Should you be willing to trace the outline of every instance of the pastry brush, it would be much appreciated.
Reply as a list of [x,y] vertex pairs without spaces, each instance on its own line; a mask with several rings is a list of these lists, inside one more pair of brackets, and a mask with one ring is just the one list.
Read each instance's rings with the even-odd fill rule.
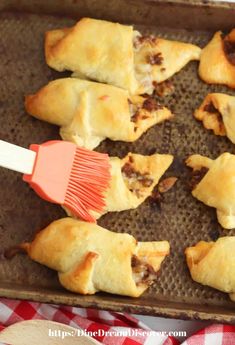
[[110,172],[109,155],[100,153],[79,147],[70,142],[62,141],[49,141],[40,145],[31,144],[29,150],[0,140],[0,166],[22,173],[23,173],[23,180],[28,183],[39,196],[43,199],[53,203],[60,204],[71,210],[73,214],[89,222],[95,222],[95,218],[91,215],[90,211],[101,212],[105,206],[104,193],[108,187],[110,178]]

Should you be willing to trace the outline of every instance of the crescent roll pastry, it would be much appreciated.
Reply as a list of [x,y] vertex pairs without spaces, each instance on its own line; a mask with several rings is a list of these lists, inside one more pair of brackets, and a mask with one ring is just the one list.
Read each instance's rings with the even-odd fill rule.
[[188,158],[185,164],[194,170],[192,182],[192,192],[193,196],[207,205],[216,208],[218,221],[224,229],[231,229],[235,227],[235,155],[226,152],[220,155],[217,159],[213,160],[199,155],[193,155]]
[[225,37],[221,31],[216,32],[212,39],[202,51],[201,56],[199,68],[199,74],[202,80],[210,84],[224,84],[231,88],[235,88],[235,28],[227,35]]
[[196,110],[194,114],[195,118],[203,122],[204,127],[207,129],[213,129],[214,134],[224,136],[226,135],[234,144],[235,142],[235,97],[226,94],[218,93],[212,93],[207,95],[200,107]]
[[173,41],[151,36],[142,36],[138,31],[134,31],[134,60],[136,77],[139,83],[139,93],[147,93],[151,94],[157,84],[161,83],[171,77],[182,69],[186,64],[192,60],[200,60],[201,49],[197,46],[192,44],[177,41]]
[[38,234],[32,243],[25,243],[20,246],[26,250],[30,258],[57,271],[62,285],[67,289],[74,292],[82,294],[93,294],[99,291],[104,291],[110,293],[137,297],[141,295],[153,282],[164,258],[169,254],[169,244],[167,241],[155,242],[137,242],[134,237],[126,233],[115,233],[105,229],[93,223],[83,222],[69,218],[65,218],[53,222]]
[[173,117],[171,111],[161,105],[154,99],[150,97],[146,98],[139,96],[129,96],[127,91],[113,86],[72,78],[63,78],[51,82],[33,95],[26,96],[25,105],[27,112],[35,117],[48,122],[61,126],[60,134],[64,140],[72,141],[78,145],[91,149],[96,147],[106,138],[131,142],[136,140],[148,129],[156,124]]
[[[115,157],[110,157],[111,169],[111,179],[110,186],[105,194],[105,201],[106,205],[102,214],[94,213],[92,214],[97,218],[108,212],[120,211],[137,208],[150,195],[162,176],[172,163],[173,159],[173,155],[155,154],[149,156],[145,156],[138,154],[128,153],[128,155],[122,159]],[[66,208],[67,215],[73,215],[67,210]]]
[[45,47],[45,53],[47,64],[51,67],[59,71],[69,70],[75,72],[75,76],[88,79],[95,80],[120,87],[127,90],[132,94],[150,93],[151,94],[154,88],[153,82],[160,82],[165,80],[177,72],[191,60],[199,60],[201,49],[195,45],[155,38],[152,36],[141,36],[139,32],[133,30],[133,27],[96,19],[87,18],[83,18],[70,28],[60,29],[46,32]]
[[235,236],[220,237],[216,242],[208,242],[200,241],[195,246],[187,248],[185,252],[187,262],[191,275],[192,279],[201,284],[209,286],[224,292],[229,293],[230,298],[234,301],[235,293]]

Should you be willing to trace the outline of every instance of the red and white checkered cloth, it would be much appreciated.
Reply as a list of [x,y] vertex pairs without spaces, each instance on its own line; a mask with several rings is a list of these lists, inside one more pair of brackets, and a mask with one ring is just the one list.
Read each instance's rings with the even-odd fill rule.
[[[10,325],[23,320],[44,319],[58,322],[85,330],[88,332],[95,332],[102,329],[104,334],[110,332],[126,333],[129,336],[115,336],[103,335],[94,337],[103,344],[110,345],[178,345],[181,343],[174,338],[164,335],[160,335],[153,331],[143,323],[132,316],[125,313],[119,313],[78,308],[76,307],[62,306],[31,302],[6,299],[2,298],[0,301],[0,330]],[[198,332],[182,343],[182,345],[235,345],[235,326],[223,325],[212,325]],[[128,334],[136,333],[134,336]]]
[[234,345],[235,343],[235,326],[225,325],[220,324],[217,324],[206,327],[206,328],[199,331],[185,341],[182,345]]

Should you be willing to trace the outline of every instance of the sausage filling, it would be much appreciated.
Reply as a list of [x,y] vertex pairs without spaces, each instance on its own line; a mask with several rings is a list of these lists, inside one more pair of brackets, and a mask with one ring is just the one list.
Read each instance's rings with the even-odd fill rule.
[[196,188],[196,187],[204,177],[208,171],[209,169],[205,167],[203,167],[199,170],[196,170],[192,172],[192,177],[190,183],[190,189],[193,190]]
[[150,286],[152,283],[156,277],[157,274],[152,267],[147,263],[141,260],[135,255],[133,255],[131,260],[131,264],[133,275],[134,280],[137,286],[143,284]]
[[219,128],[221,132],[225,131],[225,129],[222,116],[218,109],[217,110],[212,102],[210,102],[204,106],[203,110],[210,114],[211,114],[215,115],[218,122]]
[[137,197],[142,197],[141,189],[142,191],[144,186],[144,188],[150,187],[153,183],[153,180],[148,173],[141,173],[134,168],[133,163],[133,158],[129,156],[129,162],[126,162],[123,166],[121,170],[122,170],[122,174],[125,182],[128,188],[131,192],[135,193]]
[[226,36],[225,37],[223,40],[223,49],[226,57],[229,62],[233,65],[235,65],[235,41],[231,40],[229,36],[230,35]]
[[[157,100],[152,97],[148,97],[141,103],[133,103],[129,98],[128,100],[131,117],[131,121],[137,124],[138,120],[143,120],[147,119],[152,115],[149,113],[156,111],[160,109],[163,109],[163,107],[159,102],[158,104]],[[137,128],[136,126],[135,131]]]
[[152,83],[153,82],[152,69],[155,66],[161,66],[164,68],[163,63],[164,65],[164,58],[161,52],[155,50],[157,44],[158,38],[152,35],[143,36],[138,32],[134,30],[133,41],[135,68],[136,77],[140,84],[148,94],[152,94],[154,87]]

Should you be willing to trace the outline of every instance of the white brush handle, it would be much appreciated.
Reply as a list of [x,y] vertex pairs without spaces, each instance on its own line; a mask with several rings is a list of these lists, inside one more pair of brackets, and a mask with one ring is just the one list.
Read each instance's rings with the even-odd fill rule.
[[25,174],[32,174],[33,169],[36,156],[36,152],[27,149],[8,143],[4,141],[0,140],[0,166],[12,170]]

